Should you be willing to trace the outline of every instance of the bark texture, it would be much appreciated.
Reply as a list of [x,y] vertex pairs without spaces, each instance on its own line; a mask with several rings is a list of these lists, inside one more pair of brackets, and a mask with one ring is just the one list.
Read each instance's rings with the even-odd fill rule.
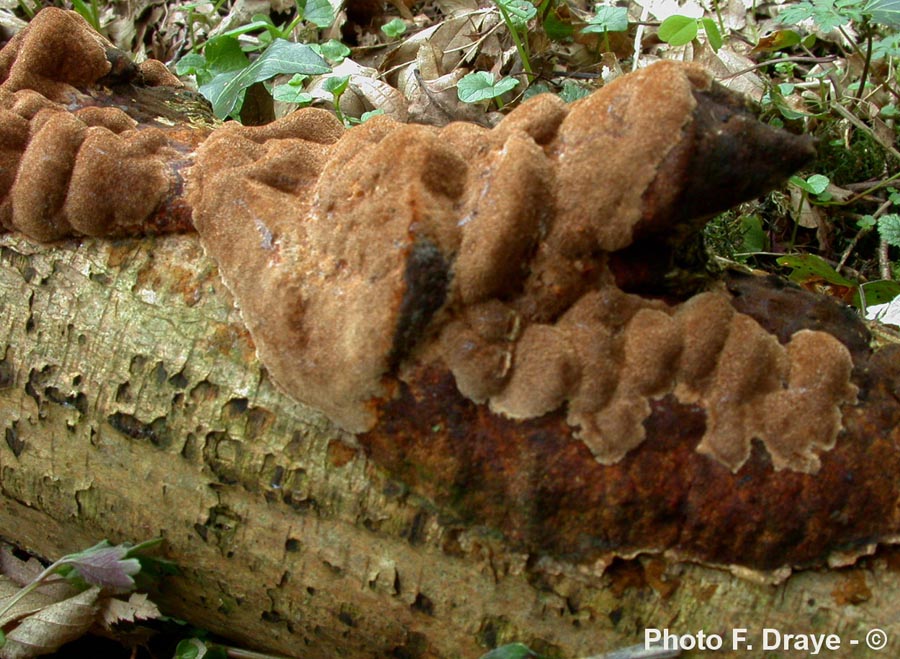
[[[746,627],[754,651],[720,652],[715,656],[766,656],[759,634],[766,625],[787,633],[839,633],[843,641],[840,657],[873,657],[864,640],[869,628],[882,627],[891,638],[883,656],[894,656],[900,648],[900,555],[888,549],[845,569],[800,572],[776,587],[739,579],[723,571],[648,557],[616,562],[601,577],[515,551],[491,528],[468,525],[386,477],[354,442],[319,415],[276,391],[255,358],[253,346],[215,270],[194,236],[114,241],[72,241],[47,247],[10,234],[0,237],[0,416],[0,535],[47,558],[83,548],[101,539],[138,541],[161,534],[166,556],[182,567],[182,576],[165,579],[156,598],[164,611],[248,645],[294,657],[474,657],[497,644],[517,640],[554,655],[576,658],[639,642],[646,627],[667,627],[677,633],[730,633],[733,627]],[[789,498],[783,508],[762,513],[777,517],[791,514]]]

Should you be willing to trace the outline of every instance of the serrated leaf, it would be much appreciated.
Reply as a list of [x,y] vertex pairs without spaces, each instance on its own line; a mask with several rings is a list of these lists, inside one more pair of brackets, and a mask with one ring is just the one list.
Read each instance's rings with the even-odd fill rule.
[[588,25],[581,30],[585,33],[620,32],[626,31],[628,27],[627,8],[623,7],[598,5],[594,15],[588,21]]
[[460,79],[457,85],[457,94],[460,101],[467,103],[475,103],[493,99],[513,89],[518,85],[518,81],[510,77],[505,77],[496,82],[490,73],[483,71],[478,71],[469,74]]
[[527,27],[527,23],[537,15],[537,10],[535,6],[527,0],[495,0],[498,6],[502,8],[511,23],[517,30],[521,30]]
[[715,53],[723,46],[723,38],[715,21],[710,18],[702,18],[701,22],[704,28],[707,38],[709,44]]
[[303,12],[303,16],[305,20],[311,22],[319,28],[326,28],[332,25],[335,19],[334,9],[328,0],[306,0]]
[[900,247],[900,214],[888,214],[879,218],[878,223],[878,232],[882,239],[890,245],[896,247]]
[[127,601],[111,597],[105,598],[99,602],[99,619],[104,628],[111,629],[113,625],[122,622],[134,622],[138,620],[148,620],[161,618],[161,614],[155,603],[149,600],[148,594],[143,593],[132,593]]
[[307,45],[277,39],[270,47],[248,66],[235,74],[231,72],[218,75],[207,85],[201,87],[200,91],[212,104],[215,115],[220,118],[225,118],[233,113],[243,92],[253,84],[267,80],[277,75],[301,73],[310,75],[328,73],[331,69],[329,65]]
[[127,591],[133,588],[134,584],[133,576],[140,571],[140,562],[135,558],[126,558],[130,548],[122,545],[111,546],[107,541],[102,541],[96,545],[83,551],[63,557],[57,564],[71,566],[89,584],[117,592]]
[[661,24],[658,31],[658,35],[661,40],[673,46],[680,46],[685,45],[693,40],[697,36],[698,30],[698,25],[697,20],[681,15],[673,15],[664,20]]
[[28,659],[53,652],[63,645],[82,636],[94,624],[97,608],[96,602],[100,592],[99,588],[93,587],[61,602],[54,603],[21,620],[18,625],[6,634],[6,642],[0,650],[0,659]]

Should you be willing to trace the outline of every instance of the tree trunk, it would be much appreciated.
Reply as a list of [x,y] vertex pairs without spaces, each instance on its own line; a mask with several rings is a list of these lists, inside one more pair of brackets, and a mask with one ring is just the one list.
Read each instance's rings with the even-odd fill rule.
[[676,633],[716,632],[731,649],[733,628],[745,628],[753,650],[722,651],[715,656],[764,656],[763,627],[796,634],[839,634],[842,657],[873,656],[864,639],[871,628],[884,628],[890,640],[884,656],[895,655],[900,644],[900,554],[886,550],[847,569],[800,572],[778,586],[756,584],[714,569],[647,558],[616,562],[602,577],[542,570],[488,529],[465,526],[389,478],[367,458],[352,437],[335,430],[324,417],[277,392],[256,359],[253,346],[214,267],[193,235],[114,242],[86,240],[43,246],[14,235],[0,236],[0,322],[5,344],[0,350],[0,419],[6,440],[0,446],[0,536],[47,559],[81,549],[105,537],[113,542],[165,538],[163,554],[181,567],[182,575],[165,579],[154,597],[164,612],[252,647],[295,657],[474,657],[504,642],[523,641],[536,650],[568,657],[591,655],[642,641],[645,628],[667,628]]

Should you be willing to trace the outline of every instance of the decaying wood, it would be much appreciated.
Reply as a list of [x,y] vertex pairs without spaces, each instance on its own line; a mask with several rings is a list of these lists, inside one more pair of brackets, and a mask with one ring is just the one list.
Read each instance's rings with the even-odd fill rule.
[[[77,550],[104,538],[136,541],[161,534],[165,555],[181,565],[183,576],[165,579],[156,597],[164,611],[246,644],[295,657],[475,657],[496,643],[517,640],[573,658],[639,642],[645,627],[667,627],[676,632],[730,633],[733,627],[748,627],[751,638],[767,625],[791,633],[833,633],[862,640],[870,627],[883,627],[893,640],[883,656],[897,654],[900,558],[888,550],[847,569],[800,572],[778,586],[757,584],[714,569],[647,558],[614,564],[602,578],[536,564],[487,529],[462,524],[387,477],[323,417],[277,393],[254,358],[253,349],[215,269],[192,236],[112,242],[86,240],[46,248],[10,234],[0,239],[0,357],[0,422],[5,440],[0,445],[0,530],[5,537],[47,558]],[[873,657],[862,642],[841,652],[844,657]],[[716,653],[724,657],[766,656],[758,647],[752,652]],[[771,516],[791,514],[788,503]]]

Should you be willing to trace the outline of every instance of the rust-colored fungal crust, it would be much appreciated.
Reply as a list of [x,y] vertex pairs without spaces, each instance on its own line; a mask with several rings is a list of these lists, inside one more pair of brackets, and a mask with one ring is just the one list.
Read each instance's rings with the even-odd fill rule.
[[[869,353],[866,333],[829,303],[789,287],[763,286],[739,277],[686,294],[665,277],[679,252],[711,214],[765,191],[813,156],[809,141],[759,124],[737,96],[720,87],[700,68],[666,61],[621,78],[571,106],[545,94],[520,105],[492,130],[460,122],[441,129],[399,124],[380,116],[348,131],[328,112],[308,108],[262,127],[171,125],[167,99],[185,99],[159,62],[134,67],[70,12],[47,9],[0,53],[0,222],[43,241],[70,235],[127,235],[183,226],[187,212],[236,299],[264,366],[287,394],[322,410],[396,476],[473,521],[493,525],[526,551],[603,566],[613,557],[648,551],[766,571],[852,557],[898,534],[897,355]],[[791,304],[801,310],[793,316],[768,312]]]
[[[1,225],[47,242],[71,235],[137,235],[155,231],[183,230],[190,227],[190,211],[183,198],[182,170],[186,167],[188,154],[208,132],[202,128],[184,129],[167,120],[165,105],[157,100],[166,96],[173,97],[181,83],[157,61],[137,66],[90,29],[78,13],[49,8],[39,13],[30,25],[14,37],[0,53],[0,219]],[[142,105],[152,108],[148,116]]]

